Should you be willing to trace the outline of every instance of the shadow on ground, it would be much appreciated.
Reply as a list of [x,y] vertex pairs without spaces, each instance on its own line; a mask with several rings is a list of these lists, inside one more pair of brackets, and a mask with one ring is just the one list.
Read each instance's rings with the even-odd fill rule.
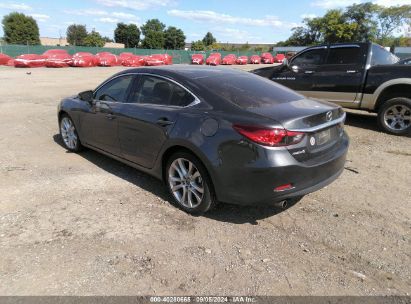
[[[382,132],[378,126],[377,119],[377,115],[373,113],[355,112],[351,112],[346,112],[347,115],[345,123],[347,125],[360,128],[369,130],[377,132]],[[408,132],[410,133],[406,135],[402,135],[402,136],[409,137],[411,138],[411,132]],[[393,135],[391,136],[395,136],[397,135]]]
[[377,122],[377,116],[374,114],[350,112],[346,112],[347,115],[346,118],[345,124],[351,126],[361,128],[378,132],[381,132],[378,127]]
[[[126,181],[133,184],[138,187],[150,192],[154,195],[159,197],[163,200],[173,204],[165,186],[162,182],[146,173],[140,171],[111,158],[90,149],[87,149],[78,154],[79,155],[109,173],[121,178]],[[218,221],[239,224],[249,223],[253,225],[257,225],[258,221],[272,216],[282,212],[282,210],[273,206],[241,206],[223,203],[219,204],[212,210],[202,216]],[[54,142],[58,144],[65,149],[64,144],[59,134],[55,134],[53,137]]]

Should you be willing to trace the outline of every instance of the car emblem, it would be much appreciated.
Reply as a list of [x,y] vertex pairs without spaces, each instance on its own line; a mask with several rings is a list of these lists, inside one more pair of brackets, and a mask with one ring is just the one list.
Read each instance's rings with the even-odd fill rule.
[[333,116],[332,111],[328,111],[326,114],[326,119],[327,121],[331,121],[333,117],[331,116]]
[[313,147],[314,146],[316,142],[315,137],[311,137],[310,139],[310,143]]

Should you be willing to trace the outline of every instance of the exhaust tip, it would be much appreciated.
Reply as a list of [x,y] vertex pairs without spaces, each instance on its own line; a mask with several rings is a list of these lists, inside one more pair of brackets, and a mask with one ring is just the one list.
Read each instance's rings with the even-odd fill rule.
[[282,200],[284,201],[276,202],[275,201],[274,206],[281,209],[286,209],[288,205],[288,204],[287,200]]

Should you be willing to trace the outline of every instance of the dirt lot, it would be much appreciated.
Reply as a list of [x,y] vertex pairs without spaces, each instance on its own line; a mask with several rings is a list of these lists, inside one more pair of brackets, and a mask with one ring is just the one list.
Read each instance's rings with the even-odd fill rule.
[[282,212],[269,207],[252,208],[222,205],[204,217],[192,217],[170,205],[165,189],[159,181],[93,151],[86,151],[78,155],[66,152],[57,134],[56,105],[61,98],[93,87],[121,68],[57,69],[18,69],[1,67],[0,75],[0,295],[61,295],[65,294],[88,295],[221,295],[407,295],[411,294],[411,178],[411,138],[390,136],[377,131],[374,116],[367,114],[349,113],[346,130],[352,140],[345,172],[336,182],[322,190],[307,196],[297,205]]

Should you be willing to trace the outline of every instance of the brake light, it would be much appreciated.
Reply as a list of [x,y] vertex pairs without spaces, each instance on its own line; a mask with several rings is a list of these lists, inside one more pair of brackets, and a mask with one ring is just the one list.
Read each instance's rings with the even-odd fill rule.
[[305,134],[301,132],[290,131],[282,128],[268,128],[252,126],[247,126],[235,124],[233,127],[235,130],[247,138],[259,144],[269,146],[276,147],[293,145],[299,143],[303,138]]

